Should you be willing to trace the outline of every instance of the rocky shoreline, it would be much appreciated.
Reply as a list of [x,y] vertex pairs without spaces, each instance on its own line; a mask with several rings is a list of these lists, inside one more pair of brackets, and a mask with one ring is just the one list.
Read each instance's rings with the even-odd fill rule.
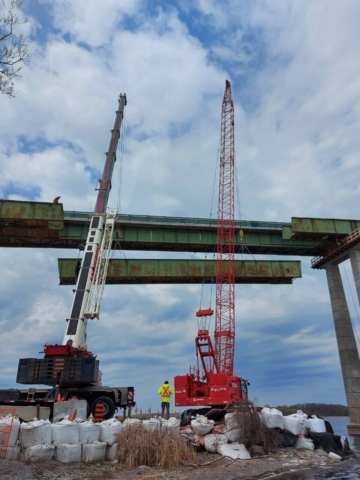
[[315,474],[335,472],[357,468],[360,478],[360,459],[354,455],[349,455],[345,461],[339,461],[331,459],[328,453],[320,449],[314,451],[290,448],[279,448],[277,453],[255,456],[249,460],[232,460],[216,454],[200,453],[196,455],[196,462],[185,464],[178,468],[166,469],[143,466],[131,470],[125,469],[115,462],[110,462],[66,464],[56,461],[30,463],[26,462],[0,460],[0,480],[79,480],[122,479],[133,480],[137,479],[152,480],[168,479],[181,480],[215,480],[257,479],[262,480],[283,474],[279,478],[298,480],[314,478]]

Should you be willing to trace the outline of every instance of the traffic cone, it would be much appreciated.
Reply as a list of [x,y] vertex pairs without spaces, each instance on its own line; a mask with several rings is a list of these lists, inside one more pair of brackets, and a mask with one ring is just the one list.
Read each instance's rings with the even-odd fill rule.
[[93,417],[93,421],[94,423],[98,423],[103,421],[104,413],[104,405],[102,402],[98,402],[95,406],[95,411]]
[[60,393],[58,393],[56,402],[62,402],[63,400],[63,398],[62,398]]
[[69,419],[70,421],[74,421],[76,418],[77,412],[77,408],[75,408],[72,414]]

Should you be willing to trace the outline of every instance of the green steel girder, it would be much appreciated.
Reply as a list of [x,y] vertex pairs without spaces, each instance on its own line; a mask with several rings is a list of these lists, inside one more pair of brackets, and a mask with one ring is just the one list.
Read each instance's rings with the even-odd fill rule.
[[37,202],[0,200],[0,237],[4,236],[8,238],[15,237],[43,237],[56,238],[58,231],[63,229],[64,225],[64,216],[63,205],[57,203]]
[[[114,259],[109,261],[106,284],[169,284],[210,283],[215,282],[216,270],[216,262],[212,260],[199,260],[139,259]],[[291,284],[294,278],[301,278],[301,261],[258,261],[235,261],[235,283],[267,284]],[[77,259],[58,259],[60,285],[76,285],[75,269]]]
[[[116,222],[112,248],[118,250],[194,252],[212,253],[216,251],[217,239],[217,232],[216,227],[197,226],[190,227],[186,225],[172,226],[164,226],[159,224],[139,225],[128,223]],[[259,228],[243,228],[243,236],[241,240],[237,230],[235,249],[236,253],[243,253],[260,254],[317,256],[322,254],[322,250],[318,246],[318,242],[311,240],[289,240],[283,238],[281,228],[273,231]],[[63,230],[56,232],[56,236],[37,236],[35,231],[33,236],[24,237],[20,232],[18,237],[14,236],[10,237],[0,235],[0,246],[58,248],[78,248],[79,244],[85,242],[88,230],[88,221],[76,222],[72,220],[65,219]]]
[[353,231],[360,227],[360,221],[356,220],[332,219],[322,219],[310,218],[292,217],[291,229],[292,235],[288,238],[295,239],[310,239],[323,241],[328,240],[329,237],[343,237],[348,235]]
[[[235,221],[236,239],[236,253],[252,254],[324,257],[336,247],[337,243],[351,232],[360,227],[360,220],[321,219],[293,217],[291,223],[248,221]],[[78,248],[86,239],[91,213],[85,212],[64,212],[62,204],[39,202],[30,202],[2,200],[0,204],[0,247]],[[134,215],[118,215],[112,249],[211,253],[216,251],[217,237],[217,219],[211,219]],[[242,231],[243,236],[238,235]]]

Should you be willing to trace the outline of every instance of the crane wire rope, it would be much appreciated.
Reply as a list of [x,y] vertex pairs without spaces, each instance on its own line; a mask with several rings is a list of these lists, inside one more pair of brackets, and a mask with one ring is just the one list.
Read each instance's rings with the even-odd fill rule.
[[[211,225],[213,219],[212,218],[213,214],[216,183],[218,166],[219,162],[220,154],[220,146],[221,134],[220,132],[219,137],[217,152],[215,160],[215,167],[213,185],[210,206],[209,225]],[[207,317],[198,317],[198,328],[204,328],[208,330],[210,319]],[[200,301],[199,310],[201,310],[205,284],[205,271],[202,279],[200,297]],[[211,310],[211,302],[213,290],[214,281],[214,277],[211,277],[210,288],[210,296],[209,307]],[[209,240],[206,245],[205,257],[204,261],[206,262],[209,251]],[[213,258],[215,262],[215,252],[213,252]],[[202,324],[200,327],[200,323]]]
[[[357,319],[359,324],[360,324],[360,322],[358,310],[356,303],[354,299],[353,293],[348,277],[344,262],[343,264],[342,262],[343,267],[343,271],[344,271],[348,286],[348,290],[350,293]],[[349,311],[349,313],[350,319],[354,333],[357,339],[359,345],[360,347],[360,339],[357,330],[356,326],[355,326],[351,315]]]
[[[118,169],[117,182],[118,180],[117,197],[117,206],[118,216],[121,212],[121,205],[123,190],[123,163],[124,149],[125,125],[126,118],[125,113],[126,107],[125,105],[124,110],[123,120],[121,124],[121,132],[119,140],[118,150],[119,152]],[[120,231],[115,229],[115,242],[114,249],[112,249],[111,256],[112,259],[118,250],[120,258],[123,257],[126,261],[126,257],[119,238]]]
[[[236,148],[234,145],[235,155],[234,163],[235,169],[235,182],[236,196],[236,200],[239,218],[237,219],[241,222],[242,221],[241,200],[240,194],[239,191],[239,181],[237,165],[236,156]],[[256,263],[258,261],[257,260],[244,242],[244,238],[243,231],[240,226],[239,235],[240,233],[241,249],[241,253],[237,254],[236,258],[240,257],[243,261],[244,259],[246,254],[252,255],[251,256]]]

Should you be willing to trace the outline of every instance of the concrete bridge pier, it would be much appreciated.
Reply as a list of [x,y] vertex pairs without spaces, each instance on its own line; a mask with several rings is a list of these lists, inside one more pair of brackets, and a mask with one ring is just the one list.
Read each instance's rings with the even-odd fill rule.
[[[325,267],[326,271],[333,315],[343,379],[349,414],[350,423],[347,425],[348,433],[352,435],[360,435],[360,361],[347,303],[338,265],[327,264]],[[359,270],[358,281],[360,284],[360,257],[355,255],[357,267]],[[359,294],[360,285],[357,293]]]
[[353,273],[356,288],[359,302],[360,305],[360,251],[359,247],[349,251],[349,256]]

